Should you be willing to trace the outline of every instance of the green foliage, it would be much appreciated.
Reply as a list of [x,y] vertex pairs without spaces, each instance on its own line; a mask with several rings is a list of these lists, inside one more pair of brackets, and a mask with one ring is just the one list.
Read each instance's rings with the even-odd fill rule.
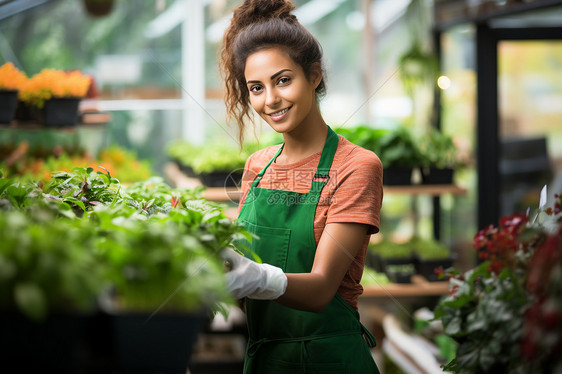
[[423,51],[419,38],[417,36],[413,41],[410,47],[399,59],[400,71],[400,77],[404,88],[408,95],[413,96],[416,88],[417,87],[428,81],[434,82],[437,77],[438,69],[437,57],[433,53]]
[[19,310],[31,318],[42,319],[48,312],[56,310],[90,310],[95,307],[97,299],[109,299],[115,307],[145,311],[198,309],[203,307],[214,308],[218,303],[232,301],[225,288],[222,261],[218,252],[240,238],[251,240],[250,236],[237,222],[233,222],[225,216],[220,205],[208,202],[200,197],[200,190],[188,191],[170,188],[156,177],[124,189],[109,173],[94,172],[91,168],[76,168],[71,173],[61,172],[56,174],[51,182],[43,186],[35,183],[0,179],[0,234],[3,244],[0,249],[0,307]]
[[380,142],[382,137],[390,132],[390,130],[384,129],[375,129],[364,125],[361,125],[350,128],[335,128],[336,132],[341,135],[354,144],[370,150],[376,153],[378,153],[380,146]]
[[454,143],[452,137],[444,133],[437,129],[433,128],[420,140],[420,149],[422,156],[422,166],[441,168],[456,168],[459,164],[456,156],[457,152],[457,148]]
[[376,244],[372,243],[369,244],[369,250],[375,253],[384,258],[411,258],[412,254],[412,249],[410,245],[406,243],[398,243],[388,240],[384,240]]
[[447,247],[435,240],[429,239],[424,239],[417,237],[413,237],[409,242],[410,246],[415,254],[422,259],[426,260],[437,259],[448,259],[451,255],[450,251]]
[[559,351],[562,339],[560,332],[562,324],[560,309],[562,294],[559,287],[562,271],[562,195],[555,194],[554,207],[546,208],[546,187],[541,194],[541,204],[532,220],[528,215],[516,214],[502,218],[498,227],[492,225],[478,232],[473,243],[479,258],[489,260],[464,273],[452,268],[445,273],[451,277],[449,295],[441,300],[435,309],[435,318],[441,321],[446,335],[456,340],[458,344],[456,358],[447,364],[444,369],[456,373],[495,373],[524,374],[548,372],[556,372],[561,365]]
[[384,273],[380,273],[369,267],[365,266],[364,268],[362,277],[360,282],[362,286],[377,285],[383,285],[391,283],[386,274]]
[[445,334],[460,342],[455,359],[447,365],[445,369],[457,373],[479,373],[514,372],[520,362],[517,358],[520,354],[519,345],[523,330],[523,315],[530,302],[524,286],[524,276],[517,271],[505,267],[499,275],[487,270],[491,263],[485,262],[476,268],[465,273],[464,280],[455,279],[451,281],[456,289],[455,293],[441,301],[435,310],[435,317],[442,320]]
[[420,166],[422,157],[417,140],[414,137],[410,129],[404,126],[400,126],[383,136],[380,140],[379,156],[382,162],[384,167],[415,167]]
[[246,150],[241,151],[236,147],[223,144],[213,144],[202,146],[196,146],[182,140],[171,142],[168,148],[168,155],[185,165],[192,167],[195,173],[207,173],[215,171],[232,171],[238,169],[242,169],[249,154]]

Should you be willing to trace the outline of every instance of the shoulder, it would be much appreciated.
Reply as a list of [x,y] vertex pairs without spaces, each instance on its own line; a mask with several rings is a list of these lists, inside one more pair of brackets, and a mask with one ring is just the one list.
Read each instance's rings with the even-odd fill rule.
[[355,169],[360,168],[362,169],[367,168],[371,170],[380,170],[382,173],[382,164],[379,157],[374,152],[354,144],[349,141],[343,136],[339,135],[340,139],[336,153],[334,162],[336,163],[335,167],[348,168]]

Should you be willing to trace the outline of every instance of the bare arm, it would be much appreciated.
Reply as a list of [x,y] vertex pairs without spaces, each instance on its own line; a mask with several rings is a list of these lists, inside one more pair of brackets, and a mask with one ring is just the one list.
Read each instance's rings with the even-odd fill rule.
[[342,280],[359,251],[364,241],[367,230],[367,225],[355,223],[331,223],[326,225],[317,248],[311,273],[290,273],[286,274],[288,281],[286,291],[277,301],[284,305],[297,309],[314,312],[321,312],[330,303],[337,291]]

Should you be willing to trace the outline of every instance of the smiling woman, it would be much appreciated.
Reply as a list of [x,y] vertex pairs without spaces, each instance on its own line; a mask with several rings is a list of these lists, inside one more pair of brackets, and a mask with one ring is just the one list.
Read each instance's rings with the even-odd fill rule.
[[[322,50],[317,40],[290,12],[295,8],[289,0],[248,0],[235,10],[231,23],[225,34],[221,58],[221,66],[226,85],[226,104],[229,115],[236,120],[242,140],[246,120],[252,119],[251,109],[284,137],[284,143],[255,152],[246,160],[238,219],[256,239],[236,245],[239,251],[226,251],[224,256],[233,266],[227,277],[228,288],[234,297],[245,299],[249,332],[249,339],[244,373],[320,372],[325,373],[379,373],[369,348],[375,345],[374,337],[360,324],[356,298],[363,292],[360,283],[370,236],[378,231],[382,194],[382,167],[379,158],[372,152],[357,146],[335,133],[325,122],[317,103],[325,91]],[[259,264],[240,254],[257,254],[264,262]]]

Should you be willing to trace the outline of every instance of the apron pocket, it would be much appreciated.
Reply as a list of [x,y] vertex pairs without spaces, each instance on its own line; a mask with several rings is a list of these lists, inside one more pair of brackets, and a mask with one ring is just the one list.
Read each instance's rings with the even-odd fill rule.
[[247,231],[257,236],[252,242],[250,248],[260,257],[263,262],[279,267],[284,271],[286,271],[288,251],[290,243],[291,231],[290,229],[283,228],[262,226],[247,222],[243,222]]

